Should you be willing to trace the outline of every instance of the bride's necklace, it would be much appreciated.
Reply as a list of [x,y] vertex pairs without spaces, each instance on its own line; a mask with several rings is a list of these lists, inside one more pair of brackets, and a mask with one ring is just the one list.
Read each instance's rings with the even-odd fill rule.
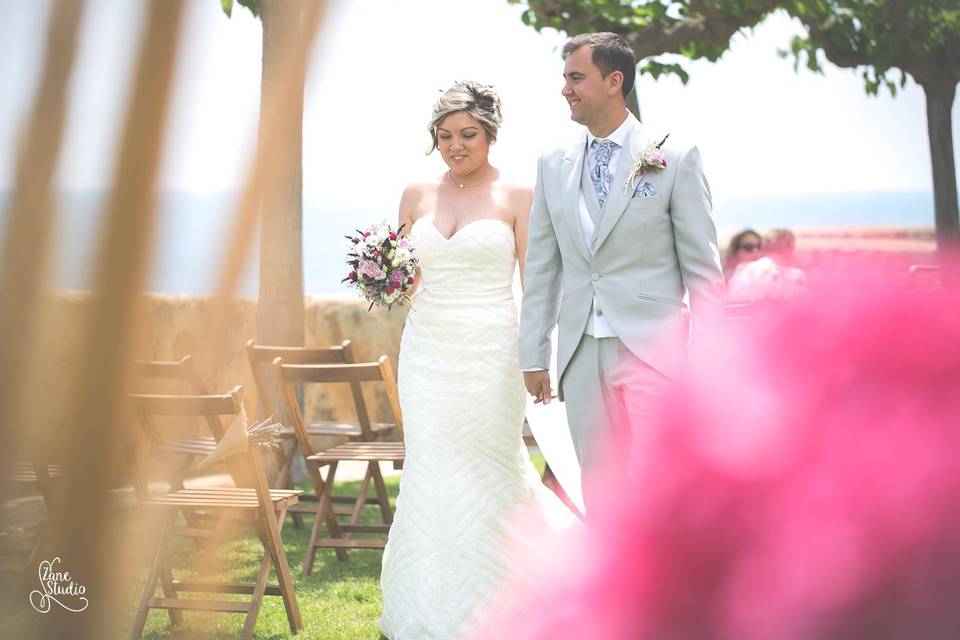
[[446,173],[446,175],[450,182],[461,189],[466,188],[472,187],[480,184],[484,182],[492,176],[494,172],[490,171],[486,176],[475,182],[467,184],[456,181],[453,177],[452,173],[449,169]]

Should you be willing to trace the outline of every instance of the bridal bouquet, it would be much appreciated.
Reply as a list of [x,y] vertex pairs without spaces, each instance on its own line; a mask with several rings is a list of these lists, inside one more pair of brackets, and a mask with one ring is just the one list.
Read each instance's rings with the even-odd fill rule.
[[368,312],[374,305],[385,306],[390,310],[393,304],[411,304],[409,292],[413,286],[418,260],[413,254],[413,247],[408,238],[399,236],[404,225],[395,231],[385,222],[373,226],[366,230],[356,230],[359,235],[345,236],[350,242],[346,262],[352,269],[342,281],[357,289],[362,297],[371,303]]

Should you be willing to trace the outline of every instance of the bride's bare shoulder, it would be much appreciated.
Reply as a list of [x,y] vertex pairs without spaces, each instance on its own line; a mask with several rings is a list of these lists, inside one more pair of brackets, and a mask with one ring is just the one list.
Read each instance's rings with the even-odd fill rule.
[[516,213],[528,213],[533,199],[533,189],[531,185],[526,184],[519,182],[504,182],[499,184],[502,200],[507,206],[510,209]]
[[405,187],[400,201],[416,202],[436,195],[437,191],[437,184],[432,182],[411,182]]
[[430,207],[430,203],[435,201],[437,192],[437,184],[429,182],[412,182],[406,186],[401,197],[400,208],[401,217],[404,217],[412,222],[424,214]]

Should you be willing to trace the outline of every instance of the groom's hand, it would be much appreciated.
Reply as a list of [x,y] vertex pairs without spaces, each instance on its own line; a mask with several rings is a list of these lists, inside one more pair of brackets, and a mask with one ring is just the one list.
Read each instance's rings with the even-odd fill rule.
[[534,404],[540,403],[549,404],[554,397],[551,387],[550,373],[546,370],[539,371],[523,371],[525,385],[527,390],[534,398]]

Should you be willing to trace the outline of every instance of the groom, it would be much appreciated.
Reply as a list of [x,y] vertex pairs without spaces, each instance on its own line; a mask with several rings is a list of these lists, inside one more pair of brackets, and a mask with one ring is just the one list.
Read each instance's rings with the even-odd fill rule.
[[625,40],[612,32],[578,35],[564,44],[564,95],[574,120],[587,128],[573,144],[542,154],[530,219],[520,331],[520,361],[527,390],[539,402],[549,403],[553,397],[549,372],[552,330],[559,321],[558,393],[566,408],[573,441],[584,475],[584,497],[588,510],[597,502],[590,480],[600,469],[625,479],[645,437],[656,428],[651,413],[652,400],[665,389],[682,364],[688,340],[684,299],[688,294],[693,336],[723,312],[724,285],[710,195],[697,148],[664,142],[666,132],[643,127],[626,109],[625,98],[634,84],[636,60]]

